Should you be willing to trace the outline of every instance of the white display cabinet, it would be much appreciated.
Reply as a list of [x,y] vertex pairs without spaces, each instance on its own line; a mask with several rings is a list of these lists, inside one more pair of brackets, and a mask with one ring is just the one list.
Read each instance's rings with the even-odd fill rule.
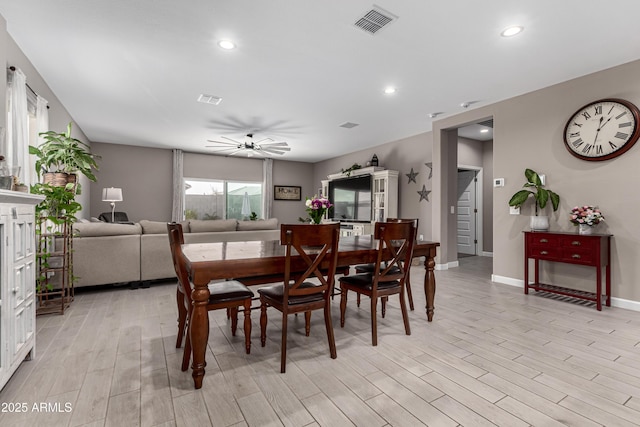
[[[369,223],[341,221],[341,235],[346,236],[354,236],[372,234],[374,222],[385,221],[389,218],[396,218],[398,215],[398,171],[386,170],[381,167],[368,167],[352,171],[349,177],[355,177],[365,175],[371,175],[371,215],[372,221]],[[328,180],[321,180],[322,196],[329,197],[329,184],[332,180],[348,178],[346,174],[342,173],[328,175]]]
[[36,251],[35,236],[35,205],[41,201],[44,197],[5,190],[0,190],[0,278],[0,389],[4,386],[24,359],[34,357],[35,347],[35,292],[36,274],[35,255]]

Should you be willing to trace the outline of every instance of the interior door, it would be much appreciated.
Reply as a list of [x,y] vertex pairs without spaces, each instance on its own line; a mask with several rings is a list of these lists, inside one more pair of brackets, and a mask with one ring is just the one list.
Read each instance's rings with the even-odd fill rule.
[[458,170],[458,177],[457,228],[457,252],[463,254],[476,255],[476,181],[476,171],[470,170]]

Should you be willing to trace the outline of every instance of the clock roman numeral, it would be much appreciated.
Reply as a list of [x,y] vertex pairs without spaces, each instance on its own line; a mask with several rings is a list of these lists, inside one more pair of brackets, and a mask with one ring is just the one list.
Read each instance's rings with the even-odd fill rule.
[[615,107],[613,106],[612,106],[608,113],[607,114],[607,115],[611,114],[611,113]]
[[597,115],[602,114],[602,105],[598,105],[594,107],[594,114]]
[[578,138],[580,136],[580,132],[579,131],[577,132],[571,133],[569,134],[569,138]]
[[580,124],[576,122],[574,122],[573,125],[575,126],[582,127],[582,124]]
[[616,120],[623,116],[627,114],[627,112],[625,111],[623,112],[614,118],[616,119]]
[[590,144],[587,144],[582,150],[583,153],[588,154],[594,146]]
[[617,145],[616,145],[610,141],[609,140],[609,144],[612,150],[616,150],[618,148]]
[[624,122],[626,123],[622,123],[618,125],[619,128],[628,127],[629,127],[633,124],[630,122]]
[[582,113],[582,115],[585,119],[586,120],[590,119],[591,117],[591,115],[587,112],[586,111]]
[[617,132],[615,136],[617,138],[625,140],[629,135],[625,133],[619,132]]
[[600,155],[603,154],[603,149],[602,145],[597,145],[596,148],[596,155]]
[[576,148],[580,147],[584,142],[581,138],[580,138],[573,142],[572,141],[572,145]]

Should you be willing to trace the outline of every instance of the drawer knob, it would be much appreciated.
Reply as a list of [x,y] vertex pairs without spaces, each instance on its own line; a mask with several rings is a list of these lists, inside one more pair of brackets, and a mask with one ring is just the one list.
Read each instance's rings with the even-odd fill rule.
[[582,257],[578,254],[573,254],[572,257],[574,259],[579,259]]
[[548,239],[546,239],[542,238],[541,240],[540,238],[540,243],[548,243]]
[[581,244],[581,242],[579,241],[572,241],[571,245],[572,244],[574,246],[580,246]]
[[541,251],[540,254],[542,255],[546,255],[549,253],[546,251]]

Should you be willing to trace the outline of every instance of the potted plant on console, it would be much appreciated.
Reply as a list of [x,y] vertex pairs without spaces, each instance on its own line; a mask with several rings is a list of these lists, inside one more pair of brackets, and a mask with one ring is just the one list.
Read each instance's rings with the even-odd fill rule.
[[524,189],[520,190],[513,195],[509,201],[509,206],[520,208],[531,196],[533,196],[535,207],[535,216],[531,217],[530,227],[534,231],[545,231],[549,229],[549,220],[547,215],[538,215],[539,209],[543,211],[550,200],[554,212],[558,210],[560,197],[557,193],[545,188],[541,178],[537,172],[527,168],[525,171],[525,175],[527,182],[523,185]]

